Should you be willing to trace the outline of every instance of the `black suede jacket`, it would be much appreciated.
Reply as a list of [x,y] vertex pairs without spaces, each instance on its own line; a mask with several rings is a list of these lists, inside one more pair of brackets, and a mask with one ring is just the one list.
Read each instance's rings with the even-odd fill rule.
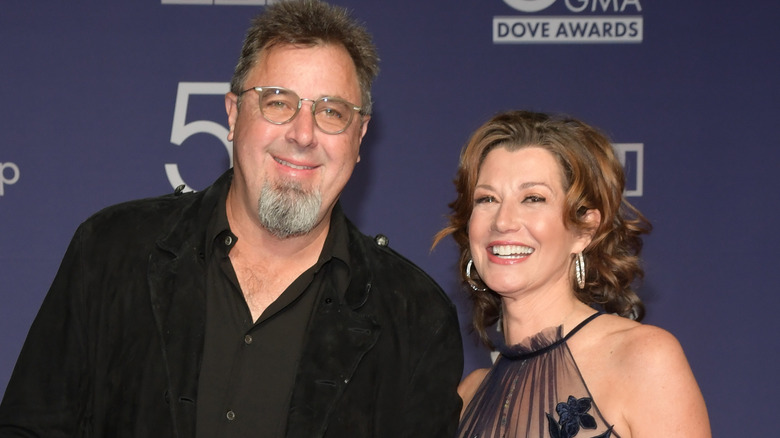
[[[230,184],[232,172],[228,171],[208,190],[129,202],[105,209],[83,223],[74,235],[60,268],[29,333],[0,407],[0,437],[144,437],[149,438],[194,437],[198,381],[204,339],[205,305],[203,248],[208,221],[215,210],[219,190]],[[350,284],[346,292],[326,291],[316,306],[305,342],[289,413],[286,437],[454,437],[461,403],[456,391],[463,367],[461,338],[455,308],[435,282],[408,260],[363,234],[347,221],[352,268]],[[346,220],[340,212],[332,220]]]

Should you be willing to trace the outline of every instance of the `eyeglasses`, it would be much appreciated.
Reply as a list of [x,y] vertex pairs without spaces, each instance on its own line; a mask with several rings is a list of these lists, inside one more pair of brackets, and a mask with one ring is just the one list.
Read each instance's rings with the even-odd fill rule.
[[260,109],[264,118],[271,123],[279,125],[288,123],[296,117],[302,106],[302,101],[310,101],[312,105],[311,110],[316,124],[319,129],[328,134],[339,134],[346,130],[352,121],[355,111],[359,112],[361,108],[343,99],[332,97],[321,97],[317,99],[300,98],[294,91],[282,87],[265,86],[250,88],[239,93],[239,97],[252,90],[258,92]]

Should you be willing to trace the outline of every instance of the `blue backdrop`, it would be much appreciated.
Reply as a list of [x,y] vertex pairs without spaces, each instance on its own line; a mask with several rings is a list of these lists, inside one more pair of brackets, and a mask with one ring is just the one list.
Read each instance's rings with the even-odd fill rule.
[[[777,268],[780,264],[779,204],[774,182],[780,166],[776,128],[780,114],[780,7],[777,2],[609,0],[536,0],[396,1],[336,0],[367,24],[381,53],[382,69],[374,90],[376,105],[360,163],[342,199],[347,213],[367,234],[388,234],[391,245],[428,271],[458,303],[464,327],[469,313],[455,273],[456,251],[450,240],[430,253],[431,236],[444,225],[459,151],[473,129],[499,110],[519,108],[572,114],[606,130],[624,154],[631,199],[656,225],[644,251],[647,277],[641,292],[649,310],[645,321],[671,330],[682,342],[706,399],[715,436],[768,436],[774,432],[775,396],[780,392],[777,312],[780,305]],[[4,390],[26,334],[76,226],[96,210],[119,201],[168,193],[179,179],[195,189],[203,188],[230,165],[223,99],[250,18],[264,7],[262,0],[96,0],[23,2],[10,0],[0,7],[0,258],[0,392]],[[488,364],[488,354],[466,337],[466,372]]]

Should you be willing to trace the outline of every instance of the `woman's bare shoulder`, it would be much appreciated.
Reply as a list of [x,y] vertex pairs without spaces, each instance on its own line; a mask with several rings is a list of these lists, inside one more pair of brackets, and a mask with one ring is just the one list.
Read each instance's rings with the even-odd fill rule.
[[463,401],[462,409],[461,413],[463,413],[473,397],[482,382],[489,371],[489,368],[481,368],[473,371],[462,380],[458,387],[458,393]]
[[613,358],[618,359],[618,363],[631,368],[637,367],[642,369],[663,368],[680,364],[680,360],[687,367],[688,365],[681,346],[677,338],[665,329],[652,325],[642,324],[616,316],[610,317],[618,319],[608,326],[605,332],[605,337],[612,349],[611,354]]
[[[607,391],[604,396],[619,401],[621,416],[613,421],[619,422],[623,419],[631,430],[631,436],[662,435],[667,436],[710,437],[706,407],[680,342],[673,334],[657,326],[642,324],[613,315],[606,315],[599,331],[603,349],[600,354],[610,359],[604,364],[604,371],[609,374],[610,387],[623,389],[618,393]],[[662,422],[650,420],[653,418],[664,418]]]
[[608,366],[616,376],[625,376],[635,382],[639,379],[644,380],[656,376],[661,376],[668,372],[684,371],[689,369],[689,365],[679,342],[674,335],[662,328],[655,326],[641,323],[615,315],[603,315],[593,322],[589,335],[584,341],[586,350],[593,354],[598,362],[604,358],[609,358]]

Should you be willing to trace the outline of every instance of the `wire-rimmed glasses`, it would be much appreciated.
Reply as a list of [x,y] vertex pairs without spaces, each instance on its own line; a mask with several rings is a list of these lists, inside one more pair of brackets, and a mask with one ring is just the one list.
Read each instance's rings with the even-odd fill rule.
[[241,92],[239,96],[252,90],[256,91],[259,97],[259,104],[261,112],[264,118],[271,123],[281,125],[292,121],[300,111],[303,101],[310,101],[312,105],[312,113],[315,123],[319,129],[328,134],[338,134],[343,132],[348,128],[354,117],[354,110],[359,112],[361,108],[343,99],[332,97],[322,97],[315,99],[301,98],[293,91],[282,87],[270,86],[261,86],[247,89]]

